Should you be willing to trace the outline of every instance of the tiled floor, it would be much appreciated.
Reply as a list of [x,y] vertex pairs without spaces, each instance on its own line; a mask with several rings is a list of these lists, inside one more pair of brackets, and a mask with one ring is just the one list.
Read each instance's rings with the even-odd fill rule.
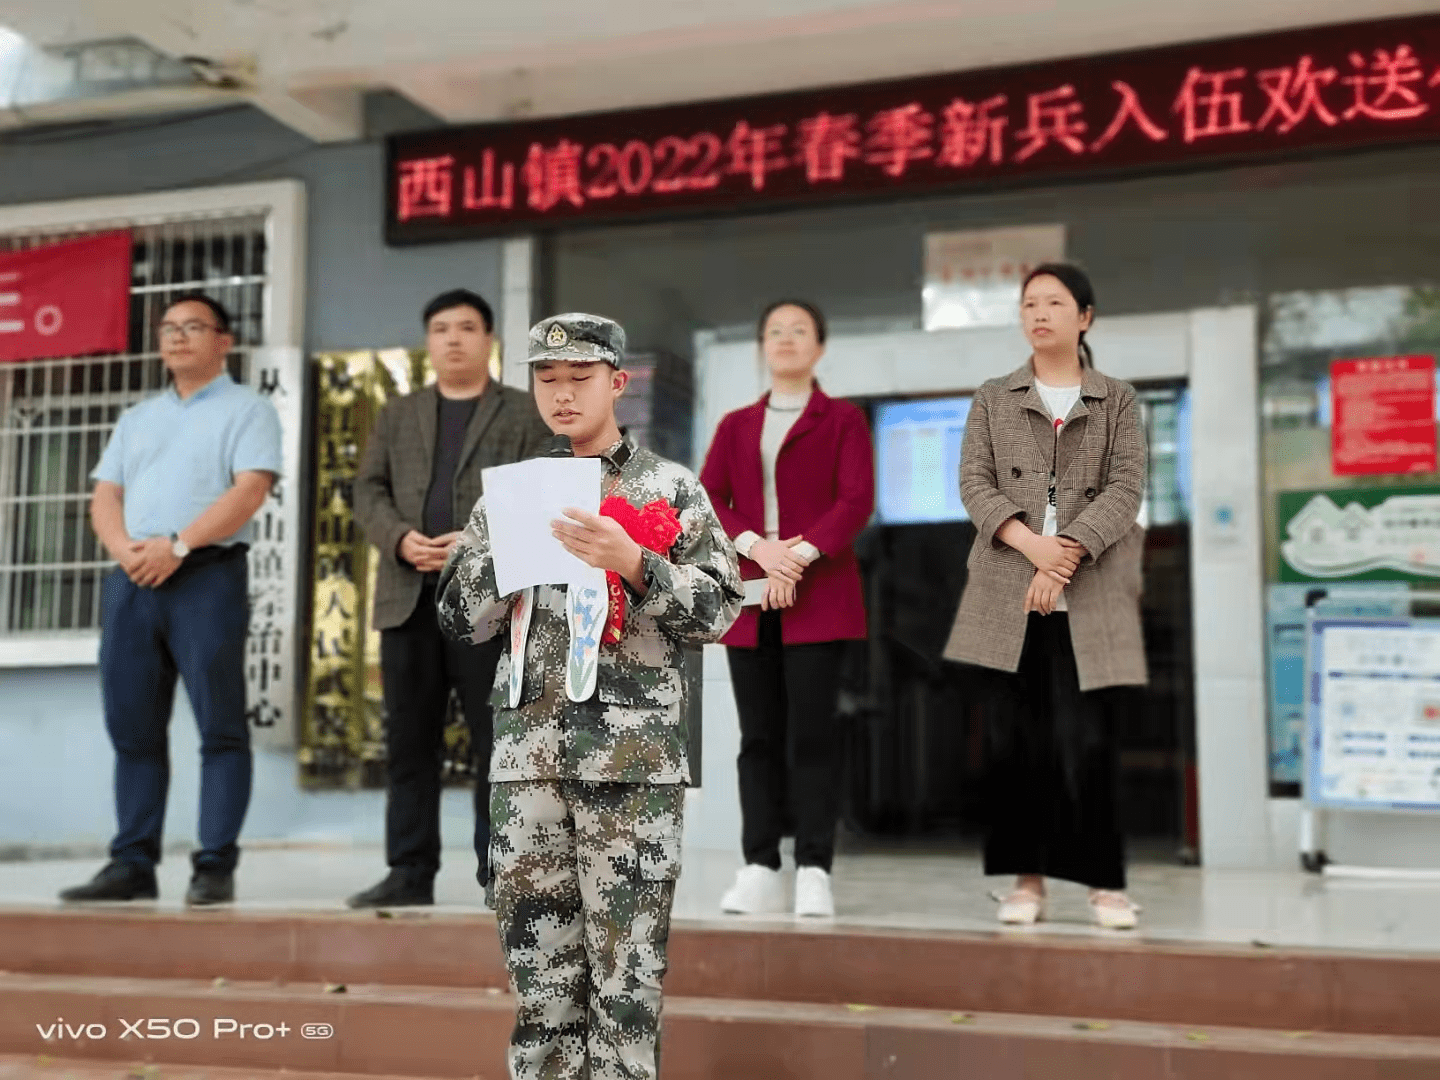
[[[1440,952],[1440,884],[1329,879],[1295,872],[1228,872],[1144,863],[1132,867],[1132,896],[1143,905],[1141,936],[1155,939],[1267,944],[1412,952]],[[840,855],[834,868],[838,924],[989,931],[995,929],[990,891],[1005,886],[1003,881],[984,878],[973,854],[885,853]],[[248,846],[237,878],[238,906],[250,910],[341,910],[345,896],[378,880],[385,870],[378,848]],[[52,906],[59,889],[87,879],[99,865],[96,861],[0,862],[0,906]],[[676,917],[719,921],[718,900],[739,863],[734,854],[689,850],[677,895]],[[441,910],[480,910],[481,896],[474,879],[473,855],[462,849],[448,850],[435,895]],[[1013,932],[1079,935],[1102,933],[1089,925],[1084,890],[1061,884],[1053,891],[1051,919],[1038,929]],[[160,867],[161,908],[179,908],[188,874],[186,860],[171,858]]]

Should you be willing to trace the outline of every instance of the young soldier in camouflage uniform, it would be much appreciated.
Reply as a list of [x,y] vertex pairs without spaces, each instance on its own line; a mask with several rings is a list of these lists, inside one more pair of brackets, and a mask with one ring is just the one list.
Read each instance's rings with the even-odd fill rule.
[[687,756],[681,717],[684,648],[717,641],[738,615],[743,595],[735,551],[694,475],[621,437],[613,409],[626,384],[624,330],[607,318],[568,314],[541,322],[529,334],[537,404],[552,432],[570,436],[576,455],[602,458],[602,496],[618,496],[637,509],[662,499],[677,513],[680,533],[664,555],[643,548],[615,518],[568,510],[554,533],[584,563],[618,574],[611,589],[591,593],[601,621],[623,608],[623,620],[612,625],[620,640],[598,644],[597,621],[577,598],[587,590],[551,585],[498,596],[483,498],[441,576],[440,623],[452,637],[478,643],[503,634],[507,642],[496,676],[491,813],[494,908],[519,1011],[508,1057],[514,1078],[654,1078],[658,1076],[661,997],[672,902],[679,867]]

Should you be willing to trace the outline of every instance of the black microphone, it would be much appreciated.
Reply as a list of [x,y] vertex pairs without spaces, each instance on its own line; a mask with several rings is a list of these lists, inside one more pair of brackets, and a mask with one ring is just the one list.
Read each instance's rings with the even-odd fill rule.
[[548,440],[541,456],[558,458],[567,457],[574,457],[572,440],[568,435],[556,434]]

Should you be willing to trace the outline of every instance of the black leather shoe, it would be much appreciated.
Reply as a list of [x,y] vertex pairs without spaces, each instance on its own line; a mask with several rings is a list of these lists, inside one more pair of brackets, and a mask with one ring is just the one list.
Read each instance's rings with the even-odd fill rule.
[[418,881],[400,871],[392,870],[386,878],[374,886],[350,897],[346,904],[352,908],[372,908],[433,905],[433,881]]
[[90,902],[152,900],[158,898],[158,889],[153,869],[126,862],[112,861],[99,871],[90,882],[63,890],[59,895],[63,902]]
[[188,906],[207,906],[231,903],[234,899],[234,879],[232,873],[197,870],[192,877],[185,899]]

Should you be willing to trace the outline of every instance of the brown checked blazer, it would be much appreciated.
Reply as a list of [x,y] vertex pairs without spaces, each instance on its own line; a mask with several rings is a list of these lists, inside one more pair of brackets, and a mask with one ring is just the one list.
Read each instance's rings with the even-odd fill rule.
[[[398,543],[412,529],[423,531],[424,506],[433,474],[439,400],[438,390],[431,386],[388,402],[381,411],[368,440],[354,486],[356,521],[380,553],[374,602],[373,628],[382,630],[400,626],[412,615],[421,592],[425,576],[398,556]],[[468,424],[453,488],[453,521],[462,529],[483,492],[482,469],[533,457],[551,435],[529,393],[491,381]]]
[[978,533],[968,560],[969,576],[945,655],[949,659],[1012,672],[1018,668],[1027,626],[1024,599],[1035,570],[1024,555],[995,538],[997,530],[1014,516],[1038,534],[1043,527],[1052,460],[1058,452],[1056,506],[1058,533],[1082,543],[1089,552],[1065,590],[1081,691],[1147,681],[1139,608],[1144,534],[1136,519],[1145,489],[1147,454],[1134,387],[1087,368],[1082,375],[1081,396],[1057,440],[1028,362],[1009,376],[985,382],[973,399],[962,448],[961,497]]

